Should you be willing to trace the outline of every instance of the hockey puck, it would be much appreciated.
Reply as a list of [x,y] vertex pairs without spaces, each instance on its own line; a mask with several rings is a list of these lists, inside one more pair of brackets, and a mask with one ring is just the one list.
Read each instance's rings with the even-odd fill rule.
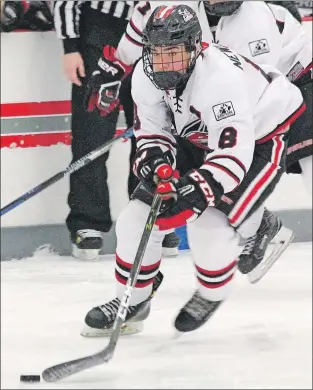
[[20,381],[23,382],[40,382],[40,375],[21,375],[20,377]]

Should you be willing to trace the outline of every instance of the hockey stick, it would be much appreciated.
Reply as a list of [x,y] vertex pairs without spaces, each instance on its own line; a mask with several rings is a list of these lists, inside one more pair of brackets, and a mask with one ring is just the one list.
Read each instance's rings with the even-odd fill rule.
[[122,324],[124,323],[129,305],[131,296],[138,277],[141,265],[148,242],[162,202],[161,198],[155,194],[152,204],[144,229],[130,274],[126,283],[124,295],[121,301],[115,321],[113,326],[113,330],[108,344],[104,349],[99,352],[89,356],[66,362],[45,369],[42,373],[42,378],[47,382],[55,382],[85,370],[110,361],[113,357],[118,340]]
[[113,144],[118,140],[122,138],[127,138],[131,137],[133,133],[133,129],[131,128],[119,135],[90,152],[78,160],[71,164],[65,169],[30,190],[7,205],[2,208],[1,207],[0,216],[2,216],[7,213],[34,196],[38,194],[50,186],[66,176],[69,175],[87,165],[105,153],[109,151]]

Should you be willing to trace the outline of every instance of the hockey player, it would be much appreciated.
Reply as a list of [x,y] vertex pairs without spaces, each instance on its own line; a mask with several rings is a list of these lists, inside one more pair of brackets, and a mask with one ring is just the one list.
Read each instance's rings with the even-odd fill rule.
[[[283,75],[271,66],[259,67],[252,62],[227,48],[213,44],[202,46],[202,31],[196,13],[186,5],[156,7],[143,30],[143,57],[134,70],[132,85],[132,94],[135,105],[135,133],[137,141],[137,151],[134,169],[143,185],[118,218],[116,229],[117,238],[116,265],[117,298],[91,310],[86,316],[86,324],[94,328],[107,329],[112,328],[138,246],[150,207],[146,196],[156,191],[163,198],[163,206],[147,246],[135,288],[131,297],[127,320],[133,320],[138,316],[144,318],[148,315],[153,282],[160,266],[163,237],[172,229],[188,224],[190,245],[195,264],[198,285],[195,293],[179,313],[175,321],[176,330],[183,332],[193,331],[204,324],[229,295],[232,289],[236,267],[236,259],[240,252],[238,227],[261,205],[272,192],[285,170],[286,150],[286,138],[290,124],[298,118],[305,108],[299,89],[289,83]],[[201,119],[203,126],[196,135],[187,131]],[[181,174],[180,179],[174,179],[173,173],[176,166]],[[195,140],[192,153],[188,149],[189,139]]]
[[299,11],[297,1],[289,1],[283,0],[285,1],[266,1],[266,3],[279,5],[287,9],[298,22],[300,23],[302,22],[301,17],[301,15]]
[[[206,30],[211,32],[213,41],[226,46],[246,56],[258,64],[269,64],[274,66],[282,72],[292,82],[299,87],[308,108],[295,123],[291,125],[288,142],[287,167],[287,173],[302,173],[304,184],[312,195],[312,115],[313,100],[312,65],[312,43],[298,21],[283,7],[272,4],[267,5],[261,2],[225,1],[208,0],[197,4],[199,14],[202,18],[202,25],[207,24]],[[283,227],[279,219],[262,206],[239,230],[241,236],[247,238],[246,246],[240,256],[238,266],[241,273],[248,273],[250,281],[255,282],[259,280],[278,258],[292,238],[292,232]],[[278,245],[270,256],[264,258],[265,251],[272,240]]]
[[[198,14],[206,42],[216,42],[231,48],[257,63],[273,65],[286,75],[290,80],[300,87],[308,108],[298,120],[293,124],[288,143],[287,172],[301,173],[311,194],[312,190],[312,84],[306,83],[311,79],[312,55],[312,47],[304,30],[286,9],[280,6],[268,5],[264,2],[222,1],[213,0],[201,2],[185,2],[195,10]],[[240,232],[243,238],[247,239],[245,249],[239,257],[239,268],[241,272],[248,273],[250,281],[255,282],[261,278],[288,245],[293,236],[291,231],[282,226],[280,219],[262,207],[241,227]],[[137,6],[119,45],[116,54],[119,59],[128,64],[135,63],[141,55],[142,47],[142,31],[151,13],[162,2],[140,2]],[[277,244],[269,257],[264,258],[265,252],[271,239]],[[199,120],[187,132],[196,134],[203,121]],[[169,6],[182,2],[164,2]]]

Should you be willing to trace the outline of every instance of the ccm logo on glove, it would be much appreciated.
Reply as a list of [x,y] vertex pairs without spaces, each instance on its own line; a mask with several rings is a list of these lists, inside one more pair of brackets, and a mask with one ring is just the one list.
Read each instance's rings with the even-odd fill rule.
[[197,182],[207,202],[207,205],[210,206],[214,207],[215,205],[215,197],[209,184],[208,183],[200,173],[200,172],[195,170],[189,174],[190,178]]

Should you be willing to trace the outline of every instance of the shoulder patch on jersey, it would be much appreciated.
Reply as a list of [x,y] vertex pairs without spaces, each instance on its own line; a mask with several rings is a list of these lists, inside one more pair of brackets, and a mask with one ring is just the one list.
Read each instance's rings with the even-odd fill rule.
[[251,54],[254,57],[259,55],[268,53],[270,52],[269,45],[267,39],[260,39],[260,40],[249,42],[249,46]]
[[233,105],[231,101],[227,101],[229,102],[226,102],[213,106],[213,110],[216,120],[219,121],[224,119],[235,115],[235,111]]

